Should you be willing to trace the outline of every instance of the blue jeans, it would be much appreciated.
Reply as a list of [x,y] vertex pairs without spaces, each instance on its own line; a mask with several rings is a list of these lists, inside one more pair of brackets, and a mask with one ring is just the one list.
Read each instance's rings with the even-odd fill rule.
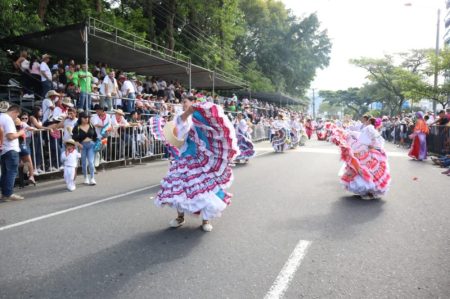
[[[92,140],[87,142],[83,142],[82,145],[83,147],[81,152],[82,172],[85,178],[86,176],[87,178],[87,167],[89,167],[89,171],[91,178],[94,178],[94,156],[95,158],[94,145],[95,144]],[[86,160],[87,159],[88,164],[87,166]]]
[[17,176],[19,163],[19,153],[13,150],[11,150],[1,155],[1,173],[0,184],[2,195],[7,198],[13,194],[14,185],[16,176]]
[[135,95],[134,93],[130,93],[127,98],[131,100],[126,100],[126,107],[128,113],[129,111],[129,113],[133,111],[134,111],[135,107]]
[[86,111],[89,111],[91,108],[91,95],[85,92],[80,92],[80,94],[79,99],[77,104],[77,108],[82,109]]
[[113,108],[112,99],[111,97],[101,96],[101,102],[100,102],[102,107],[108,107],[108,111],[112,111]]
[[46,95],[48,91],[49,91],[53,88],[52,83],[51,81],[47,80],[45,81],[41,81],[42,91],[42,96],[44,99]]

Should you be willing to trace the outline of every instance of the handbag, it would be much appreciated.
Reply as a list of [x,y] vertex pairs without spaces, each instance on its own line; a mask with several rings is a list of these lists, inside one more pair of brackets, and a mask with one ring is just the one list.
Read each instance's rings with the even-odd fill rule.
[[55,130],[51,130],[50,132],[50,136],[55,139],[60,139],[61,137],[61,132],[57,129]]

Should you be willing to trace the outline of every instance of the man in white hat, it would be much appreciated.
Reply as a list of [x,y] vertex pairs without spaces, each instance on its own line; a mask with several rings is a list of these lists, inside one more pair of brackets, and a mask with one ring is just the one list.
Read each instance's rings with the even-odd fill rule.
[[53,115],[52,115],[54,119],[58,118],[62,118],[64,119],[67,117],[68,109],[74,107],[74,105],[72,102],[70,97],[65,97],[61,100],[58,100],[55,105],[56,106],[53,112]]
[[52,76],[51,71],[48,65],[51,56],[47,54],[42,55],[42,60],[40,66],[41,83],[42,87],[42,97],[45,97],[48,91],[52,90]]
[[45,123],[53,113],[55,106],[56,101],[59,99],[60,96],[55,90],[51,90],[46,93],[45,98],[42,103],[43,119],[43,123]]

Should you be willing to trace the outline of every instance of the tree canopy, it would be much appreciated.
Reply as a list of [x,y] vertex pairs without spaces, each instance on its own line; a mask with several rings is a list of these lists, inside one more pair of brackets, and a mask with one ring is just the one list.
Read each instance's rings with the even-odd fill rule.
[[[328,66],[331,44],[326,31],[320,29],[320,23],[315,13],[301,17],[296,16],[279,0],[169,0],[165,1],[149,0],[79,0],[75,2],[59,0],[2,0],[0,6],[0,38],[76,23],[93,16],[157,43],[169,49],[189,56],[193,63],[213,69],[224,70],[249,81],[253,90],[260,91],[280,91],[296,96],[303,96],[319,68]],[[3,55],[2,64],[6,63]]]

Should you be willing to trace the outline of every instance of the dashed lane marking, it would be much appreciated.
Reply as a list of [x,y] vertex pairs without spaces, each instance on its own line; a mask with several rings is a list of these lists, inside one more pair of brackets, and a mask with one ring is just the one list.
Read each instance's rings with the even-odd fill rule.
[[300,240],[284,265],[282,269],[278,275],[272,286],[264,298],[267,299],[275,299],[282,298],[292,280],[302,261],[305,256],[308,249],[311,244],[311,241],[304,240]]
[[0,231],[3,231],[35,222],[46,219],[63,214],[78,210],[99,204],[105,202],[112,200],[130,195],[144,191],[160,186],[160,184],[156,184],[158,185],[154,185],[142,188],[127,192],[108,197],[103,199],[88,203],[77,206],[67,209],[52,213],[33,218],[23,221],[4,226],[0,227]]

